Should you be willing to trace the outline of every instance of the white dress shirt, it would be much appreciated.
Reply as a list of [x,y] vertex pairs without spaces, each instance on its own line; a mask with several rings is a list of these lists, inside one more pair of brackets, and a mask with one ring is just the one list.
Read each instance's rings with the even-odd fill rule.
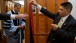
[[17,15],[11,14],[10,18],[13,19],[15,19],[15,16]]
[[41,10],[42,6],[41,7],[38,3],[37,6],[38,10]]

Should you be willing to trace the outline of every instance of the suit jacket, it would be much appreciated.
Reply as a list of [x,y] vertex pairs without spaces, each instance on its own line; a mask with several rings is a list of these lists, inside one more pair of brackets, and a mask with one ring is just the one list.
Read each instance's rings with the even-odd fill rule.
[[[8,43],[19,43],[19,40],[20,40],[20,34],[19,31],[17,33],[16,32],[18,29],[17,29],[17,26],[16,27],[12,18],[11,20],[6,20],[4,21],[4,35],[7,37],[8,40]],[[21,24],[23,24],[26,25],[26,23],[24,21],[22,21],[22,19],[20,20]],[[11,11],[7,12],[7,14],[12,14],[12,12]],[[16,33],[16,34],[15,34]]]
[[12,15],[0,13],[0,20],[5,20],[10,19],[10,16]]
[[[47,42],[54,43],[74,43],[74,39],[76,35],[76,20],[71,16],[73,15],[69,15],[68,17],[63,24],[61,28],[59,28],[55,31],[51,30],[50,31],[49,35],[47,39]],[[61,17],[60,17],[59,13],[54,14],[50,12],[43,8],[41,8],[41,12],[45,15],[53,19],[55,21],[52,23],[57,24],[58,24],[59,21]]]

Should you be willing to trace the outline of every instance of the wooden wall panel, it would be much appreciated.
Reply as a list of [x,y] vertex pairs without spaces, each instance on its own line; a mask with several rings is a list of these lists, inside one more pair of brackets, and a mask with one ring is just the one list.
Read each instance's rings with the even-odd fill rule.
[[41,24],[43,25],[39,25],[39,33],[45,33],[46,28],[45,30],[45,24]]
[[47,33],[49,33],[52,27],[51,26],[52,22],[53,24],[53,20],[49,18],[48,19],[48,23],[47,21],[48,24]]
[[[38,0],[38,2],[42,7],[46,8],[46,4],[45,6],[46,2],[45,4],[46,0]],[[44,14],[40,13],[39,9],[38,11],[38,15],[42,15]]]
[[46,9],[54,13],[55,13],[55,9],[56,11],[55,6],[55,0],[47,0],[49,1],[46,0],[46,6],[47,8]]
[[37,26],[36,24],[38,22],[36,20],[36,16],[33,16],[34,26],[34,33],[37,33],[36,25]]
[[[24,39],[27,40],[27,43],[30,43],[30,35],[27,35],[27,37],[28,39]],[[26,41],[25,42],[26,42]]]
[[43,15],[39,16],[39,20],[38,18],[39,22],[39,25],[38,23],[39,27],[39,33],[45,33],[45,16],[41,16]]
[[[1,21],[1,27],[3,28],[0,28],[0,43],[8,43],[7,40],[7,39],[3,34],[3,30],[4,28],[3,27],[4,23],[3,25],[4,21],[2,19]],[[6,2],[4,0],[0,0],[0,13],[6,13]]]
[[20,11],[20,13],[24,13],[24,6],[22,4]]
[[45,16],[39,16],[39,20],[38,18],[39,21],[39,24],[45,24]]
[[68,0],[61,0],[63,1],[57,0],[56,1],[56,5],[57,3],[56,9],[56,13],[60,8],[60,4],[67,1]]
[[45,0],[39,0],[39,4],[44,7],[45,7]]
[[39,43],[45,43],[45,36],[39,36]]
[[37,36],[34,36],[34,43],[37,43]]
[[14,7],[14,3],[9,1],[7,1],[7,7],[6,5],[7,9],[6,7],[7,12],[13,9]]

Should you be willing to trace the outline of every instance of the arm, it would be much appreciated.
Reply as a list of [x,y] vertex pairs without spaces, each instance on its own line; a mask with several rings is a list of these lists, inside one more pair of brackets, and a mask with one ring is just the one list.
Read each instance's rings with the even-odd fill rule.
[[28,18],[28,14],[21,14],[19,15],[7,14],[0,13],[0,20],[5,20],[14,19],[18,18],[19,19],[24,19]]
[[[17,29],[22,29],[22,26],[15,26],[13,20],[6,20],[4,23],[4,27],[5,33],[7,36],[11,36],[15,33]],[[25,22],[21,21],[22,22],[21,25],[22,23],[25,28]]]
[[66,24],[63,28],[59,28],[58,25],[54,24],[51,24],[53,32],[54,31],[56,35],[56,36],[68,42],[71,41],[69,42],[73,42],[75,38],[76,34],[76,22],[75,24],[76,20],[74,23],[68,22],[72,24]]
[[76,35],[76,24],[72,24],[68,26],[68,30],[66,31],[60,28],[57,29],[55,33],[55,34],[66,41],[70,42],[68,41],[74,41],[74,39]]
[[43,8],[42,7],[40,11],[45,15],[50,18],[54,19],[56,15],[51,12],[50,12],[47,10]]
[[0,13],[0,20],[5,20],[10,19],[10,16],[12,15]]
[[5,20],[4,23],[4,29],[6,36],[12,36],[17,29],[17,26],[14,26],[13,21],[14,20]]
[[38,9],[45,15],[53,19],[54,19],[56,15],[51,12],[50,12],[46,9],[45,9],[41,6],[38,4],[37,3],[35,0],[31,0],[30,3],[31,3],[36,6],[37,6]]

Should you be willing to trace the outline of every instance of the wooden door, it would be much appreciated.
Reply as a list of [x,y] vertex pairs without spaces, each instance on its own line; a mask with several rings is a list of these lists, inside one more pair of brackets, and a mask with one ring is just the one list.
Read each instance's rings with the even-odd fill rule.
[[[51,25],[53,22],[53,20],[47,17],[43,14],[40,12],[39,11],[36,7],[36,11],[37,12],[33,13],[34,27],[34,39],[35,43],[48,43],[46,41],[49,33],[50,31]],[[59,9],[61,3],[66,1],[68,0],[36,0],[37,2],[38,3],[45,8],[50,11],[54,13],[56,13]],[[25,34],[26,32],[25,37],[26,38],[25,41],[26,43],[30,43],[30,36],[29,38],[30,34],[30,23],[29,25],[30,21],[29,23],[29,18],[25,21],[27,21],[26,29]],[[26,7],[27,5],[26,10],[28,11],[26,11],[29,15],[29,0],[26,1]]]
[[[7,43],[7,39],[3,34],[3,25],[4,21],[2,20],[0,20],[0,43]],[[6,1],[4,0],[0,0],[0,13],[5,13],[6,11]]]

